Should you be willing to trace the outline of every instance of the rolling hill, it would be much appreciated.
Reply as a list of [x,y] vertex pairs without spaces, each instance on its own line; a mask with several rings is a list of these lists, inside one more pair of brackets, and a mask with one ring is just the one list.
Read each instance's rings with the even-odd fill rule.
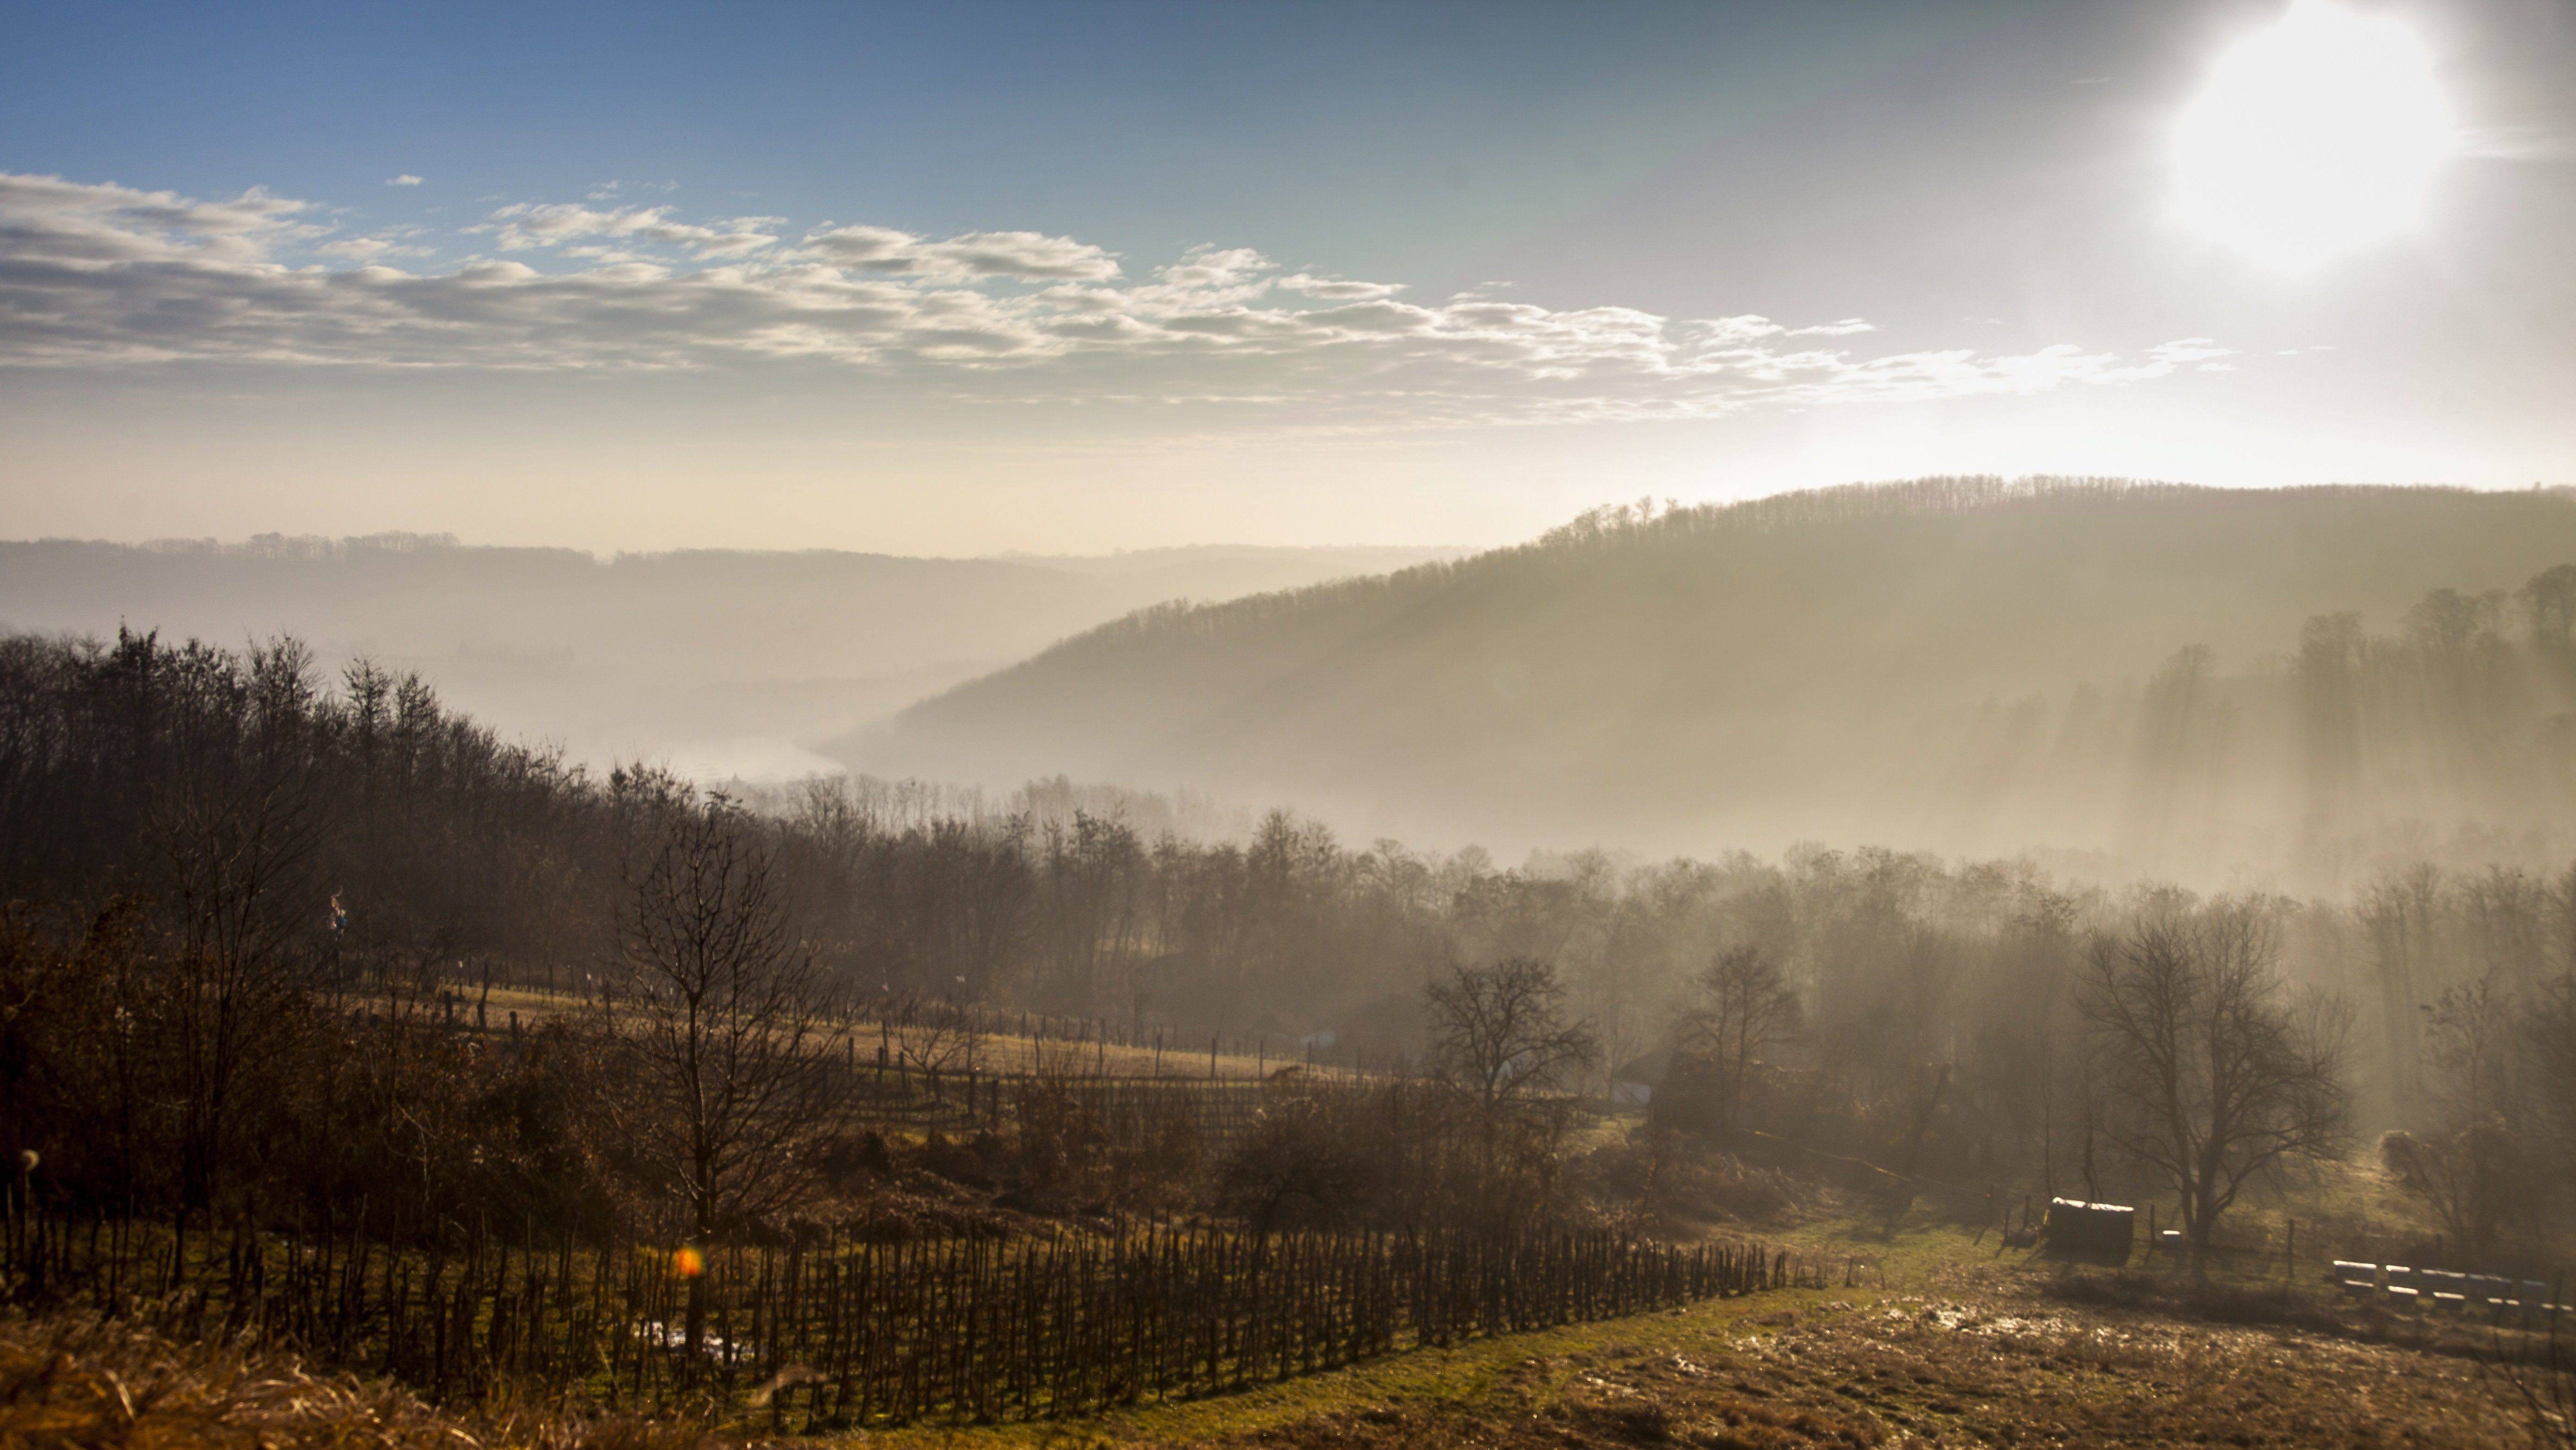
[[2222,490],[2108,480],[1941,479],[1783,495],[1729,506],[1595,513],[1526,546],[1218,605],[1145,609],[925,701],[833,748],[868,771],[1010,781],[1049,772],[1290,802],[1350,831],[1415,839],[1706,851],[1821,838],[1992,852],[2042,847],[2205,877],[2247,862],[2355,862],[2392,834],[2456,836],[2463,824],[2542,831],[2569,821],[2566,671],[2530,631],[2526,582],[2576,558],[2576,495],[2385,487]]

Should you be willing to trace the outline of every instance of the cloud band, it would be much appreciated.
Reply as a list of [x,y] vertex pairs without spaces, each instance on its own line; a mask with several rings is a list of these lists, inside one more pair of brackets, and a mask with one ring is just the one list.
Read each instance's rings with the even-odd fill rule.
[[94,368],[186,362],[452,368],[712,368],[789,361],[849,368],[882,387],[958,388],[1008,373],[1022,395],[1084,399],[1306,403],[1394,423],[1714,416],[1763,405],[1923,399],[2141,381],[2228,354],[2204,338],[2167,343],[2134,360],[2064,344],[2013,357],[1962,349],[1857,356],[1840,343],[1874,329],[1857,317],[1792,328],[1754,315],[1689,321],[1618,306],[1555,309],[1467,294],[1434,304],[1403,300],[1401,285],[1288,272],[1254,250],[1199,248],[1132,281],[1115,255],[1091,243],[1029,231],[989,231],[935,239],[881,226],[822,226],[790,240],[782,218],[678,219],[671,208],[505,205],[462,233],[492,252],[408,271],[385,260],[434,255],[415,229],[342,237],[322,207],[257,191],[215,202],[46,176],[0,174],[0,366]]

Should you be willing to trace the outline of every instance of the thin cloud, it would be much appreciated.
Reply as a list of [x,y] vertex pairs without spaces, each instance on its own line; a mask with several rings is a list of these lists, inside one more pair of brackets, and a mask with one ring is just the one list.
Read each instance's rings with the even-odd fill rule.
[[2207,338],[2175,339],[2131,358],[2067,344],[2001,357],[1966,348],[1864,356],[1835,341],[1872,330],[1861,317],[1794,326],[1754,314],[1683,320],[1616,305],[1568,309],[1468,295],[1433,305],[1401,300],[1402,284],[1288,272],[1254,248],[1200,247],[1130,280],[1117,256],[1094,243],[1033,231],[981,231],[938,239],[872,225],[824,226],[786,244],[776,217],[681,220],[671,209],[512,203],[465,230],[496,253],[416,272],[392,261],[430,253],[416,228],[332,238],[306,203],[255,191],[217,202],[50,177],[0,175],[0,365],[92,368],[183,361],[497,369],[713,369],[785,364],[845,368],[868,389],[1095,403],[1141,400],[1293,411],[1316,426],[1396,426],[1706,417],[1755,408],[1923,399],[2142,382],[2233,355]]
[[952,279],[1007,278],[1030,280],[1108,281],[1121,275],[1114,256],[1096,245],[1030,231],[978,232],[935,241],[895,229],[866,225],[819,228],[804,239],[799,249],[802,256],[865,273]]
[[424,184],[424,178],[416,174],[404,173],[387,179],[383,185],[394,187],[416,187]]
[[1302,271],[1279,279],[1275,285],[1282,290],[1300,293],[1325,301],[1370,301],[1388,298],[1405,289],[1403,285],[1318,277]]
[[378,233],[334,239],[316,244],[313,249],[319,255],[360,262],[371,262],[400,257],[425,257],[432,254],[433,249],[410,240],[422,231],[417,227],[406,226],[387,229]]
[[500,251],[516,251],[555,246],[591,237],[637,239],[681,248],[698,257],[739,257],[774,247],[780,238],[763,228],[779,225],[783,219],[768,217],[737,217],[705,225],[672,221],[670,207],[598,209],[579,204],[520,204],[499,207],[483,225],[468,230],[493,235]]

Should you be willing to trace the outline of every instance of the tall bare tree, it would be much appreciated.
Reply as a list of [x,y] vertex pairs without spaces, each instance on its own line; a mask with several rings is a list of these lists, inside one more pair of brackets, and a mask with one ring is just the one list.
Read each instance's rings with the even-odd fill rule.
[[2425,1110],[2421,1065],[2421,1006],[2438,969],[2440,929],[2445,913],[2445,890],[2440,868],[2429,862],[2418,862],[2401,870],[2392,869],[2360,895],[2357,914],[2368,932],[2379,992],[2378,1013],[2386,1036],[2385,1051],[2392,1111],[2401,1123],[2419,1123]]
[[2576,972],[2555,979],[2545,987],[2524,1026],[2533,1077],[2533,1090],[2544,1125],[2554,1131],[2558,1149],[2569,1169],[2576,1169]]
[[2167,1181],[2181,1200],[2183,1227],[2198,1260],[2204,1256],[2220,1219],[2255,1173],[2287,1155],[2324,1153],[2339,1145],[2347,1114],[2340,1023],[2333,1015],[2296,1012],[2273,968],[2278,951],[2278,910],[2259,898],[2195,904],[2175,893],[2150,901],[2126,935],[2096,938],[2080,1007],[2114,1101],[2105,1134]]
[[2392,1131],[2381,1141],[2382,1160],[2402,1185],[2435,1208],[2457,1248],[2474,1257],[2486,1255],[2504,1230],[2536,1227],[2535,1212],[2548,1195],[2549,1179],[2534,1149],[2530,1074],[2525,1073],[2527,1044],[2517,1026],[2546,1018],[2496,970],[2470,984],[2450,988],[2425,1009],[2431,1112],[2425,1132]]
[[1706,1054],[1719,1068],[1719,1131],[1731,1132],[1740,1125],[1752,1065],[1798,1029],[1803,1016],[1799,999],[1776,965],[1755,945],[1741,945],[1721,951],[1694,980],[1695,1002],[1684,1026],[1684,1045]]
[[1490,1176],[1498,1138],[1504,1126],[1570,1085],[1598,1056],[1598,1044],[1589,1026],[1566,1019],[1565,989],[1550,966],[1527,958],[1511,958],[1486,967],[1459,965],[1427,986],[1433,1063],[1441,1075],[1466,1098],[1476,1121],[1482,1169]]
[[[809,1141],[822,1124],[832,1086],[823,998],[812,958],[789,934],[787,906],[769,853],[747,815],[720,797],[671,810],[633,886],[624,944],[627,985],[619,1021],[642,1070],[636,1142],[651,1164],[684,1198],[691,1232],[700,1244],[799,1198],[811,1184]],[[703,1279],[692,1281],[686,1336],[693,1354],[704,1340]]]
[[170,930],[153,1016],[162,1032],[157,1069],[169,1077],[167,1100],[176,1110],[174,1156],[182,1227],[189,1211],[213,1209],[240,1141],[244,1102],[256,1097],[258,1078],[293,1047],[310,966],[303,944],[320,929],[321,904],[310,869],[321,829],[310,735],[314,710],[308,657],[300,645],[282,642],[250,651],[247,671],[203,655],[197,686],[225,707],[197,713],[179,730],[148,799],[147,822],[161,854]]

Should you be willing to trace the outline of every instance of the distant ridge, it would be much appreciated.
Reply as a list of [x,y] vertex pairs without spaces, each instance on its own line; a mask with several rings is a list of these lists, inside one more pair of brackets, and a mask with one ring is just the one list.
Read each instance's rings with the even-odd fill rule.
[[598,556],[567,548],[468,546],[447,535],[387,534],[343,539],[264,535],[239,543],[169,539],[139,546],[66,539],[0,543],[0,627],[111,635],[121,625],[229,645],[289,632],[311,644],[327,669],[360,655],[426,675],[447,699],[511,736],[554,738],[583,759],[666,757],[685,768],[771,773],[829,767],[799,745],[830,736],[1145,604],[1179,596],[1221,599],[1387,568],[1448,550],[1226,548],[1056,560],[934,559],[828,550],[690,550]]

